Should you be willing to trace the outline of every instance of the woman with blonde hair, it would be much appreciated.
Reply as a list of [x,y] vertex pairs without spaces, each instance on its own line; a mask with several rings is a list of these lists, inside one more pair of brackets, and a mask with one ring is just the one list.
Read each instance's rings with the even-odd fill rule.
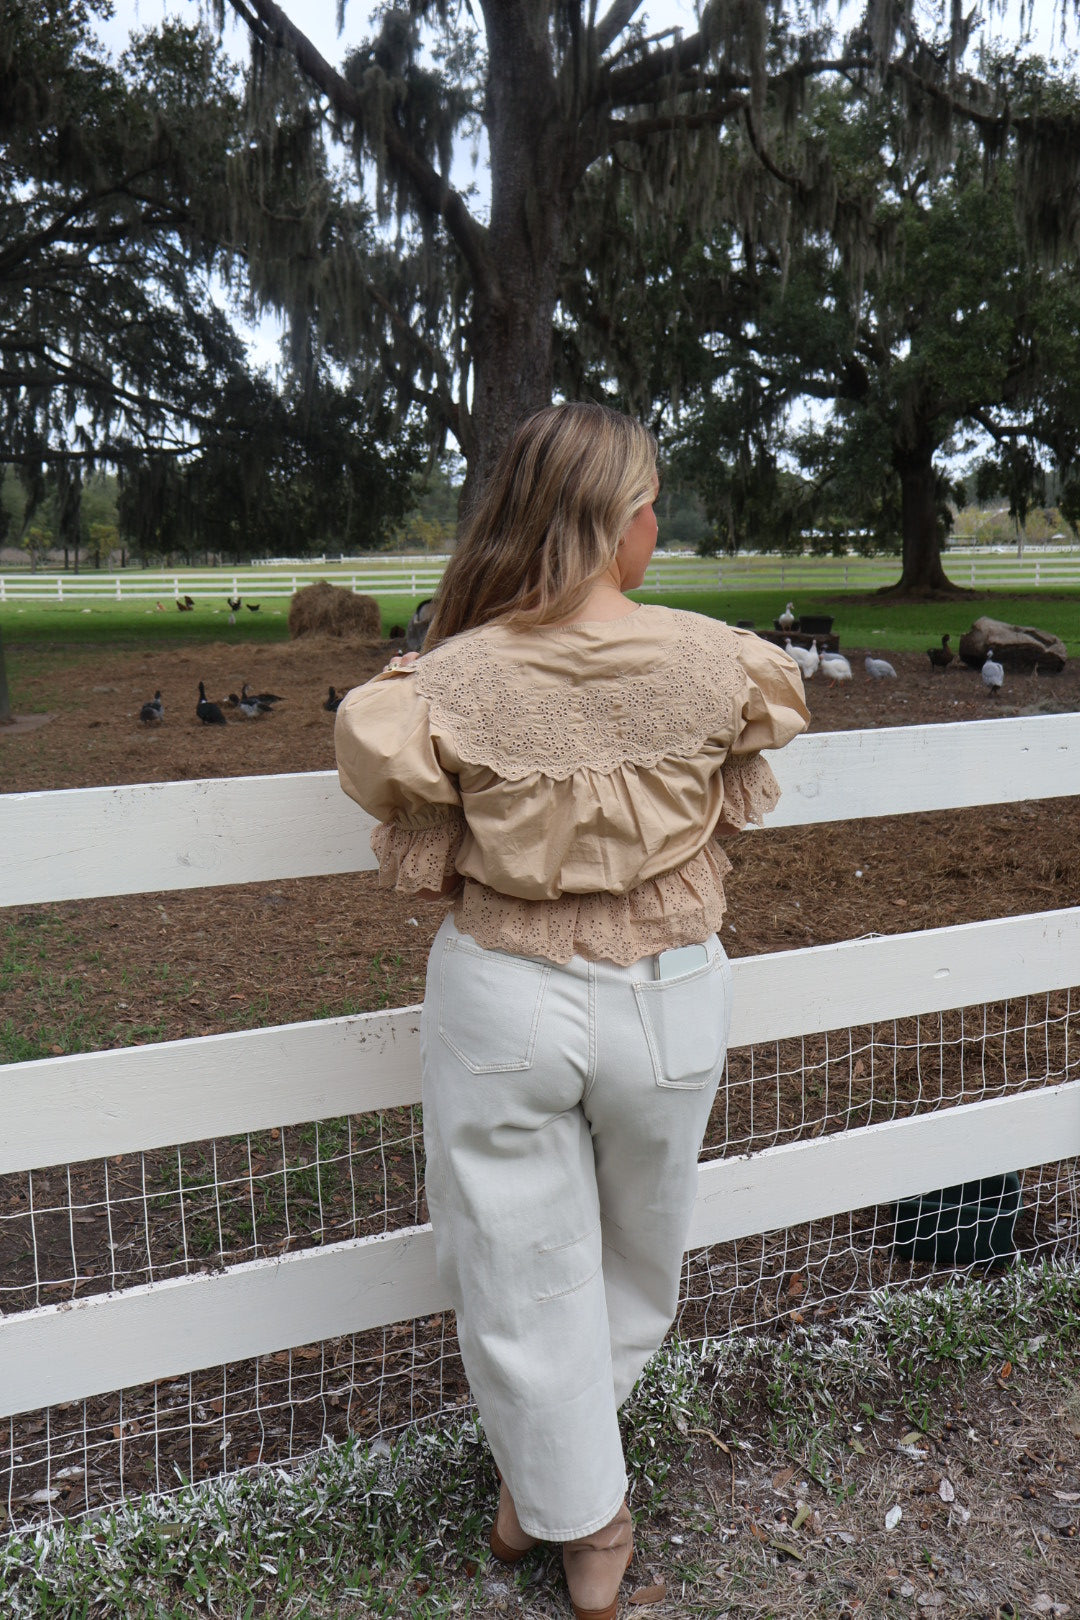
[[462,1358],[501,1479],[490,1541],[496,1556],[513,1563],[540,1540],[561,1542],[568,1588],[578,1620],[612,1620],[633,1541],[617,1412],[672,1322],[696,1185],[696,1160],[726,1056],[731,973],[718,938],[728,863],[717,840],[771,809],[779,790],[759,751],[787,743],[809,720],[796,663],[758,637],[694,613],[636,604],[624,594],[640,586],[657,538],[655,441],[637,422],[595,403],[546,408],[522,423],[505,451],[444,575],[423,655],[405,655],[343,701],[336,720],[341,785],[380,823],[371,837],[385,887],[454,903],[431,948],[421,1027],[426,1183],[439,1271],[455,1305]]

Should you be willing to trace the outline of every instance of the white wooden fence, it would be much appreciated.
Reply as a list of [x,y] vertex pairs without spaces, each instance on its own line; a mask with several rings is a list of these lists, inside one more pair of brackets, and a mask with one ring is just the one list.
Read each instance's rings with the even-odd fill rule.
[[[422,560],[391,555],[366,557],[338,567],[318,558],[286,568],[253,564],[249,569],[143,570],[132,567],[122,573],[45,571],[0,573],[0,606],[34,602],[159,601],[167,607],[185,596],[223,608],[228,597],[257,601],[289,598],[299,589],[320,580],[375,597],[396,595],[422,599],[435,593],[448,557],[435,554]],[[706,558],[660,550],[648,568],[643,588],[654,590],[740,590],[815,591],[869,589],[896,581],[899,565],[897,557],[824,557],[744,554]],[[986,588],[1077,587],[1080,583],[1080,552],[1029,551],[1020,559],[984,548],[977,550],[950,549],[943,559],[947,574],[957,583]]]
[[[411,1103],[418,1099],[418,1009],[411,1008],[18,1064],[0,1070],[0,1175]],[[448,1304],[435,1274],[430,1228],[414,1227],[9,1315],[0,1322],[0,1415],[16,1414],[440,1311]],[[7,795],[0,799],[0,906],[269,880],[370,868],[369,820],[341,794],[331,773]],[[1054,1163],[1080,1154],[1080,1081],[1067,1082],[702,1164],[690,1245],[704,1246],[1009,1170]],[[740,959],[735,964],[734,1046],[1080,985],[1080,906],[1044,913]],[[774,760],[784,794],[770,825],[781,826],[1080,794],[1080,714],[800,737]]]

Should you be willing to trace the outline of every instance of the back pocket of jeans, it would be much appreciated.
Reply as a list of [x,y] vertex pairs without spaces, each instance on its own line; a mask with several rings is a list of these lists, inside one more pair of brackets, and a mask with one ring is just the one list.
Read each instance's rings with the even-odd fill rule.
[[508,953],[486,950],[459,939],[448,940],[441,965],[438,1026],[440,1038],[472,1074],[527,1070],[532,1065],[549,968],[530,959],[516,957]]
[[633,982],[633,987],[651,1057],[657,1086],[695,1091],[705,1087],[725,1059],[730,1018],[730,965],[721,953],[704,966],[676,978]]

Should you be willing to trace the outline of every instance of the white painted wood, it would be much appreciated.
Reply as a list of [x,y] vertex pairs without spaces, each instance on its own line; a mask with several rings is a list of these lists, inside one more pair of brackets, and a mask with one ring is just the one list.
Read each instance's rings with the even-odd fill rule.
[[[0,1320],[0,1417],[445,1310],[449,1302],[436,1274],[429,1226],[285,1256],[23,1313]],[[937,1187],[1080,1154],[1080,1081],[1018,1096],[999,1098],[703,1165],[688,1247],[696,1248],[925,1192]]]
[[1080,713],[856,731],[815,733],[798,738],[769,758],[783,793],[777,809],[766,820],[767,827],[814,824],[851,819],[1076,795],[1080,794]]
[[[413,1007],[334,1020],[310,1022],[18,1064],[0,1069],[0,1174],[418,1102],[419,1098],[419,1008]],[[1078,908],[738,959],[733,964],[732,1047],[1080,985],[1080,912]]]
[[419,1100],[419,1007],[406,1008],[36,1061],[0,1068],[0,1174],[61,1164],[410,1104]]
[[879,936],[738,959],[733,964],[732,1047],[915,1015],[1080,985],[1080,907],[902,934]]
[[0,877],[0,906],[284,879],[369,869],[376,865],[369,843],[373,822],[340,789],[335,771],[13,794],[0,797],[0,846],[6,854]]
[[699,1167],[699,1189],[687,1247],[691,1249],[882,1204],[975,1179],[1033,1167],[1080,1155],[1080,1081],[1011,1096],[999,1097],[764,1150],[760,1154],[714,1160]]
[[[369,845],[372,820],[341,792],[333,771],[307,774],[207,780],[0,796],[0,847],[6,854],[0,877],[0,906],[272,880],[370,869],[376,864]],[[1080,795],[1080,714],[1069,714],[803,736],[769,758],[784,791],[768,826],[797,825],[981,804],[992,782],[994,803]]]
[[0,1319],[0,1413],[4,1416],[285,1349],[446,1309],[449,1303],[436,1276],[431,1228],[427,1226],[243,1264],[218,1273],[202,1273]]

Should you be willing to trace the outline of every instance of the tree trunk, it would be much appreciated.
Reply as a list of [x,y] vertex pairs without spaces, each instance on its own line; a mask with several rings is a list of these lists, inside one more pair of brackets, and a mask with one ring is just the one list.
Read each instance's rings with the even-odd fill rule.
[[910,448],[895,450],[893,460],[901,485],[902,571],[898,584],[886,588],[887,593],[928,596],[964,594],[961,587],[955,586],[944,573],[941,561],[941,530],[937,508],[936,477],[933,465],[934,443],[926,438]]
[[547,29],[529,26],[528,6],[489,4],[485,9],[489,53],[500,69],[488,80],[486,118],[489,138],[492,195],[489,234],[491,277],[475,284],[471,347],[473,382],[470,408],[462,423],[461,446],[468,468],[458,511],[463,518],[473,506],[516,425],[528,414],[550,403],[552,388],[552,331],[566,214],[575,179],[575,127],[559,107]]

